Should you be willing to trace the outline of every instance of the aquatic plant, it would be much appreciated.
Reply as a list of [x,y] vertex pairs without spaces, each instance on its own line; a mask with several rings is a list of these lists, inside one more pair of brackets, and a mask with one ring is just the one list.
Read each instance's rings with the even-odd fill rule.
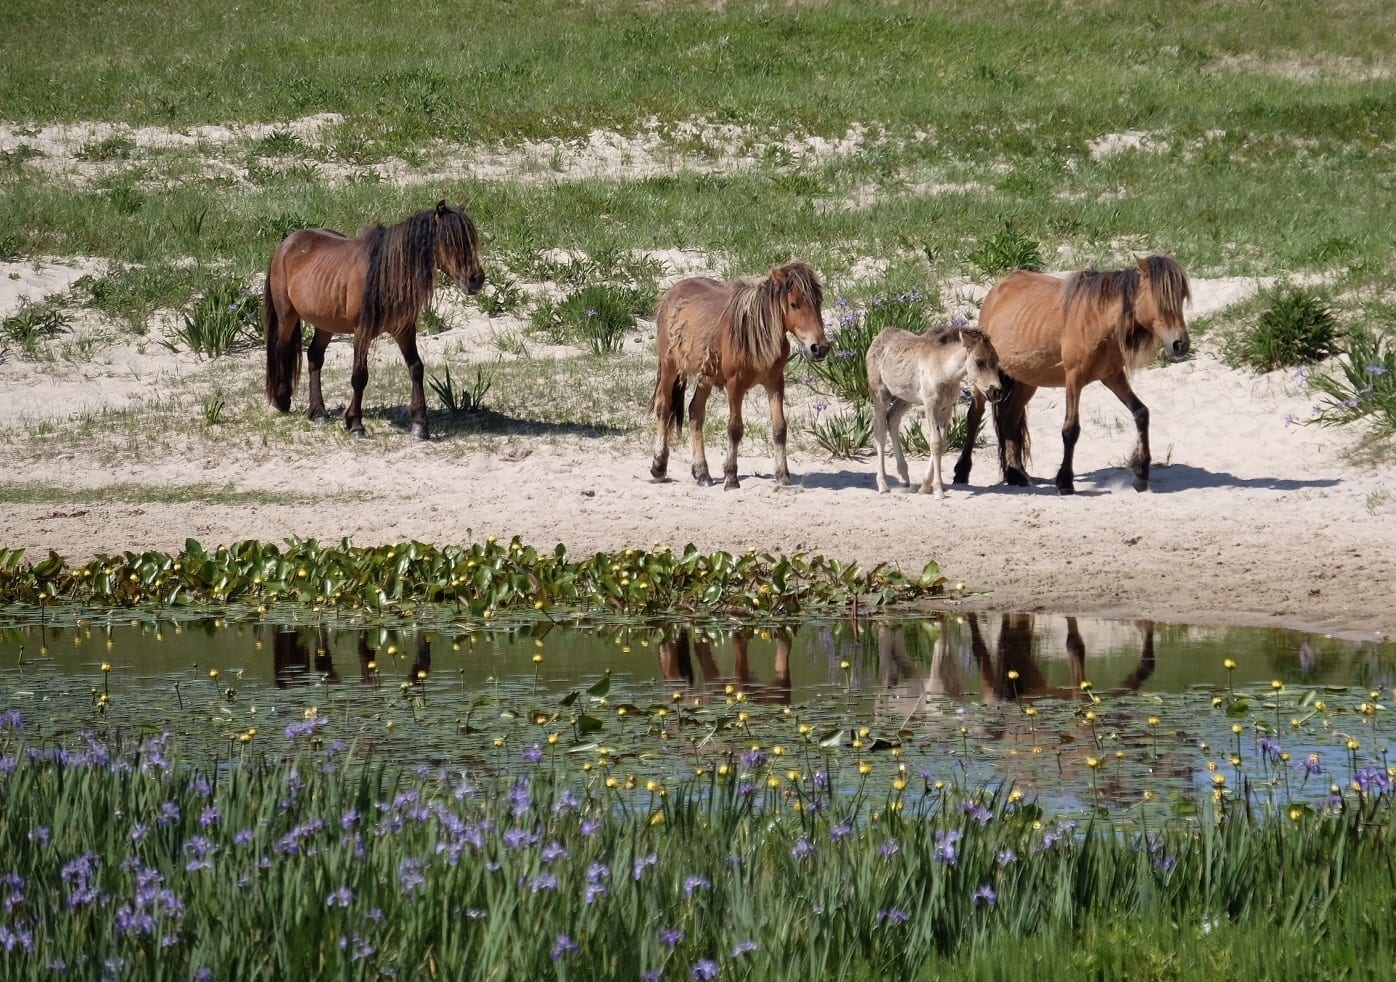
[[381,609],[421,603],[453,604],[474,615],[510,609],[598,609],[636,613],[707,609],[784,615],[806,609],[873,608],[899,600],[944,593],[945,579],[932,561],[913,577],[880,565],[870,570],[814,555],[703,553],[691,544],[683,548],[630,549],[573,559],[562,545],[543,551],[514,538],[507,543],[491,537],[473,544],[439,546],[417,542],[369,547],[291,539],[280,545],[249,540],[208,550],[191,538],[181,553],[143,552],[101,556],[75,567],[54,553],[37,563],[24,563],[22,550],[0,550],[0,602],[70,601],[93,606],[301,603],[332,607]]

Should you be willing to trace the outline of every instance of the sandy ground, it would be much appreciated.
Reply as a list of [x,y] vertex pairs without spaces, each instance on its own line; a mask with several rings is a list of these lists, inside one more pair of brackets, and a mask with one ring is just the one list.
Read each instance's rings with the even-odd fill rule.
[[[514,534],[543,547],[562,541],[574,553],[662,543],[708,549],[808,551],[916,572],[931,558],[967,589],[966,603],[981,608],[1150,616],[1162,620],[1304,627],[1365,639],[1396,634],[1396,467],[1350,464],[1351,432],[1294,424],[1310,415],[1313,397],[1291,373],[1253,376],[1226,368],[1206,343],[1185,363],[1146,370],[1135,381],[1151,413],[1155,467],[1151,491],[1135,493],[1123,465],[1135,441],[1129,417],[1102,386],[1086,390],[1077,456],[1078,495],[1061,498],[1049,482],[1060,459],[1061,392],[1041,391],[1030,409],[1037,486],[1021,490],[1001,485],[992,448],[978,451],[970,488],[952,488],[947,499],[874,491],[874,461],[831,461],[797,448],[790,457],[797,488],[774,490],[771,461],[759,443],[744,444],[739,491],[697,487],[687,480],[688,446],[675,447],[669,484],[649,483],[648,452],[631,440],[545,441],[508,454],[461,453],[449,440],[349,443],[329,433],[283,451],[230,445],[208,453],[129,461],[117,470],[97,471],[77,453],[35,463],[22,434],[45,419],[60,427],[73,411],[125,406],[216,374],[221,368],[148,342],[136,347],[110,346],[78,369],[63,360],[26,360],[13,351],[0,358],[0,429],[11,437],[0,449],[3,482],[66,489],[130,484],[223,486],[255,494],[364,493],[329,509],[307,504],[136,504],[129,501],[5,505],[0,515],[0,545],[80,560],[105,551],[181,548],[187,535],[213,545],[249,538],[313,537],[367,545],[408,539],[448,542]],[[63,290],[86,267],[21,261],[0,272],[0,318],[14,312],[20,299]],[[1222,310],[1257,286],[1253,281],[1194,281],[1193,317]],[[343,383],[347,345],[331,347],[326,393]],[[709,446],[710,460],[719,471],[722,447]],[[375,357],[396,356],[384,342]],[[914,480],[925,463],[912,460]]]

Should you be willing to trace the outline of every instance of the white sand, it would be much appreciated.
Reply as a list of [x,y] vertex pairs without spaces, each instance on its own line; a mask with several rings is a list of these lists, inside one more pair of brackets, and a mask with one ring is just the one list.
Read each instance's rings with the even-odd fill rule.
[[[1050,483],[1014,490],[999,483],[993,450],[978,452],[970,489],[951,488],[948,499],[874,491],[873,463],[823,460],[797,447],[790,458],[799,488],[776,492],[770,459],[755,440],[743,445],[740,491],[695,487],[687,479],[687,444],[676,446],[668,485],[648,482],[648,453],[629,441],[512,441],[509,453],[461,456],[444,442],[351,445],[328,434],[285,450],[215,444],[212,452],[131,461],[103,472],[74,454],[35,464],[22,449],[25,425],[100,407],[122,407],[178,388],[211,384],[223,367],[148,342],[111,345],[88,363],[21,359],[12,351],[0,361],[0,461],[4,482],[84,489],[136,482],[152,486],[217,485],[254,493],[369,492],[367,498],[327,509],[301,504],[7,504],[0,516],[0,545],[83,560],[99,552],[181,548],[187,535],[212,545],[250,538],[312,537],[368,544],[410,539],[446,542],[516,534],[541,547],[563,541],[573,553],[661,543],[716,549],[804,550],[916,572],[931,558],[974,592],[966,602],[976,607],[1151,616],[1159,619],[1301,626],[1368,638],[1396,633],[1396,471],[1347,463],[1353,432],[1287,424],[1286,416],[1308,417],[1313,399],[1288,372],[1258,377],[1226,368],[1205,345],[1189,362],[1142,372],[1136,388],[1152,412],[1155,467],[1151,492],[1134,493],[1123,465],[1135,441],[1129,417],[1101,385],[1084,393],[1076,497],[1060,497]],[[14,312],[20,299],[63,290],[83,269],[28,262],[0,266],[0,318]],[[1060,458],[1061,391],[1043,390],[1030,407],[1035,475],[1049,481]],[[1194,281],[1194,314],[1222,309],[1255,289],[1255,281]],[[478,315],[476,322],[428,340],[437,346],[479,339],[481,361],[496,357],[484,341],[496,328]],[[343,386],[348,346],[334,346],[326,370],[327,387]],[[379,343],[375,358],[397,357],[392,345]],[[709,447],[710,461],[719,470],[722,447]],[[243,354],[251,369],[262,355]]]

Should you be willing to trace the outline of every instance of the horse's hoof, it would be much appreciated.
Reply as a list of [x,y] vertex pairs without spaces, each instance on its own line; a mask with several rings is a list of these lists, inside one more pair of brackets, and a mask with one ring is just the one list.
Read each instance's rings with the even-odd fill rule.
[[413,423],[409,428],[409,434],[416,437],[421,440],[430,440],[428,427],[418,423]]
[[1138,492],[1143,492],[1148,491],[1149,483],[1148,479],[1139,478],[1135,478],[1133,482],[1133,488]]
[[711,487],[714,483],[710,476],[704,475],[695,476],[695,482],[698,487]]
[[323,425],[330,422],[330,417],[327,413],[321,412],[322,413],[310,414],[308,415],[308,419],[313,423],[319,425]]
[[662,466],[656,463],[652,463],[650,470],[651,477],[658,483],[666,481],[667,465]]
[[349,428],[349,432],[351,436],[357,439],[364,439],[366,435],[365,429],[361,426]]
[[962,473],[956,472],[952,479],[952,483],[955,485],[968,485],[968,473],[960,474]]
[[1058,484],[1059,493],[1064,496],[1069,495],[1073,495],[1075,492],[1074,485],[1070,484]]
[[1026,487],[1030,485],[1030,480],[1027,474],[1023,471],[1017,468],[1010,468],[1005,471],[1005,483],[1011,486]]
[[728,491],[738,489],[740,487],[738,479],[734,476],[728,476],[724,482],[724,490]]

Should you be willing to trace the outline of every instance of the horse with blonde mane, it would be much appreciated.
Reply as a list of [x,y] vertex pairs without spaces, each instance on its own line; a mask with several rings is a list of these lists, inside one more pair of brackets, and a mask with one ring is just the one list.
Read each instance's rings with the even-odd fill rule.
[[[1149,411],[1129,385],[1132,372],[1155,361],[1160,349],[1171,359],[1182,359],[1191,347],[1182,307],[1190,297],[1188,279],[1181,265],[1167,256],[1138,257],[1135,267],[1114,271],[1081,270],[1065,278],[1021,270],[1011,274],[990,289],[981,307],[979,325],[999,354],[1001,370],[1012,379],[994,412],[1002,471],[1008,485],[1029,485],[1027,470],[1029,444],[1025,407],[1039,387],[1066,389],[1066,414],[1062,429],[1064,454],[1055,482],[1060,494],[1074,494],[1073,454],[1080,431],[1079,402],[1082,388],[1099,380],[1129,408],[1137,427],[1137,443],[1130,460],[1136,491],[1148,489],[1151,460],[1148,438]],[[954,483],[967,483],[971,468],[971,451],[984,411],[984,398],[977,393],[967,416],[967,441],[955,468]]]
[[374,225],[354,239],[329,229],[304,229],[290,233],[276,250],[265,278],[263,312],[267,352],[266,391],[269,403],[281,412],[288,412],[301,369],[301,320],[310,323],[316,331],[306,354],[310,369],[308,417],[318,422],[328,418],[321,393],[321,371],[327,346],[333,334],[353,334],[352,399],[345,413],[345,425],[352,435],[363,437],[362,398],[368,379],[367,357],[371,341],[385,333],[395,339],[411,374],[410,433],[424,440],[429,436],[423,381],[424,368],[416,346],[417,317],[433,295],[437,268],[469,294],[478,293],[484,282],[477,229],[462,207],[449,206],[444,200],[394,226]]
[[689,408],[692,448],[692,476],[701,487],[711,485],[702,432],[709,397],[713,388],[726,389],[729,405],[728,452],[724,465],[725,489],[737,489],[737,450],[743,434],[742,402],[747,392],[758,383],[766,390],[769,404],[777,486],[789,485],[784,408],[785,365],[792,351],[786,332],[793,335],[815,361],[827,356],[830,348],[822,320],[822,286],[811,266],[801,261],[793,261],[772,269],[765,278],[748,278],[728,283],[705,277],[684,278],[663,296],[657,311],[658,374],[650,409],[659,421],[651,473],[656,481],[666,480],[670,433],[683,429],[683,398],[689,378],[696,384]]

